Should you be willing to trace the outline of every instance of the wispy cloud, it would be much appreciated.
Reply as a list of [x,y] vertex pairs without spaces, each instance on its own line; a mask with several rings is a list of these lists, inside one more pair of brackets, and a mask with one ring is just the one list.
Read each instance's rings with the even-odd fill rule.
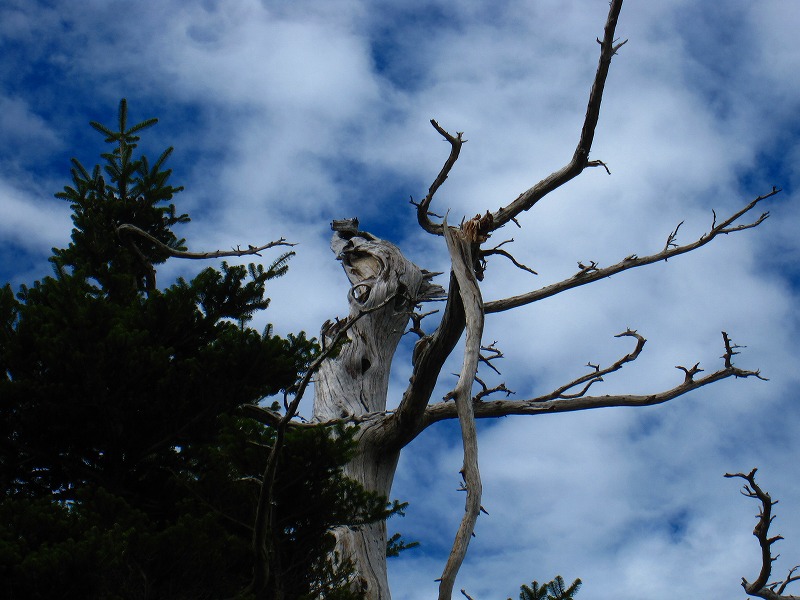
[[[520,218],[522,229],[507,227],[496,241],[514,237],[513,253],[540,274],[526,274],[497,258],[489,266],[483,294],[494,299],[573,276],[579,260],[610,264],[630,255],[657,252],[680,221],[679,240],[688,242],[710,228],[713,210],[725,216],[775,184],[787,190],[764,207],[774,215],[756,230],[730,235],[693,254],[612,278],[511,313],[488,316],[487,338],[496,339],[506,355],[502,378],[521,398],[535,396],[583,373],[587,362],[612,361],[630,350],[615,334],[632,326],[650,340],[641,358],[598,386],[595,392],[656,391],[681,381],[675,365],[719,367],[723,329],[745,348],[737,358],[742,367],[762,369],[771,382],[727,381],[661,407],[503,420],[482,426],[481,456],[486,508],[458,584],[477,598],[506,598],[523,582],[561,575],[585,580],[580,598],[695,596],[715,600],[741,596],[739,581],[757,568],[757,546],[749,534],[753,509],[721,473],[761,466],[764,485],[782,500],[776,529],[785,535],[777,572],[800,556],[800,486],[797,481],[795,340],[798,332],[797,208],[793,204],[798,178],[799,51],[795,43],[800,12],[781,1],[708,3],[673,0],[625,5],[617,32],[630,40],[614,61],[593,152],[612,170],[592,169]],[[281,331],[316,330],[325,319],[345,312],[346,283],[326,245],[328,220],[359,215],[363,226],[390,238],[426,269],[447,270],[445,245],[416,230],[408,196],[423,197],[449,150],[427,123],[431,117],[468,138],[461,159],[435,201],[434,210],[459,217],[499,207],[568,161],[577,143],[607,5],[599,2],[323,2],[161,2],[130,4],[88,1],[78,14],[69,3],[6,3],[0,16],[0,102],[3,169],[0,173],[0,241],[6,279],[46,274],[49,246],[67,243],[69,226],[64,206],[49,197],[68,181],[68,154],[91,160],[102,141],[85,127],[88,119],[112,120],[119,97],[128,96],[133,118],[162,117],[152,143],[175,146],[175,180],[188,189],[179,198],[194,219],[184,232],[192,248],[215,248],[285,237],[301,243],[289,275],[273,285],[273,303],[263,318]],[[424,545],[391,565],[396,599],[430,598],[463,505],[457,487],[460,450],[454,428],[441,424],[412,443],[400,464],[394,495],[411,503],[407,517],[391,525]],[[400,356],[391,389],[401,389],[409,375]],[[186,267],[170,266],[161,279]]]

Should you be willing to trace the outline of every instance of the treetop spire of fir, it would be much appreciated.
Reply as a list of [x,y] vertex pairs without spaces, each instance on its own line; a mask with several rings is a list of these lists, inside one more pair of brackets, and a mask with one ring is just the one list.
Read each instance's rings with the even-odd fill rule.
[[56,197],[67,200],[74,211],[72,241],[66,249],[54,249],[53,261],[60,267],[69,267],[97,281],[109,297],[127,297],[132,293],[155,290],[155,265],[163,263],[169,255],[159,244],[145,238],[123,234],[117,229],[121,225],[132,225],[147,233],[163,245],[175,250],[185,250],[184,239],[176,236],[172,230],[173,225],[190,221],[187,214],[178,214],[171,199],[184,188],[168,184],[172,171],[163,167],[173,150],[172,146],[164,150],[152,165],[144,154],[136,153],[140,137],[136,134],[155,125],[159,121],[153,117],[129,127],[127,101],[122,99],[119,105],[117,132],[95,121],[89,122],[92,127],[105,136],[105,142],[116,145],[112,151],[100,154],[106,163],[93,167],[91,174],[76,158],[72,159],[72,186],[67,185]]

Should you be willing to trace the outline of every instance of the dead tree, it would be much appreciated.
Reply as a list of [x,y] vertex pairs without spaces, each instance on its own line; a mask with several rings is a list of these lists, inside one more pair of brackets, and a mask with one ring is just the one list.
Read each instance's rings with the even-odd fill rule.
[[[488,388],[475,374],[479,363],[490,364],[499,351],[482,343],[484,319],[628,270],[659,262],[702,247],[718,237],[756,227],[767,218],[768,212],[747,220],[759,203],[779,192],[777,188],[750,201],[737,212],[720,220],[715,213],[709,231],[690,243],[678,244],[676,227],[660,251],[647,255],[630,254],[611,266],[579,263],[578,271],[568,278],[510,298],[483,299],[480,286],[489,256],[503,256],[528,272],[501,244],[491,247],[486,243],[496,231],[510,223],[520,226],[520,218],[543,198],[591,167],[607,168],[602,161],[589,158],[610,63],[624,42],[616,41],[615,29],[623,0],[612,1],[600,44],[600,56],[577,146],[568,163],[495,211],[486,211],[454,226],[431,210],[434,195],[450,174],[465,141],[461,133],[451,134],[433,120],[432,125],[449,144],[451,152],[425,197],[414,204],[419,225],[428,233],[442,238],[442,249],[448,252],[452,266],[446,290],[432,281],[434,275],[408,261],[396,246],[359,229],[357,219],[334,221],[331,247],[350,281],[348,317],[324,324],[321,335],[325,355],[314,374],[314,416],[308,424],[292,421],[291,426],[302,427],[339,421],[357,427],[358,450],[346,473],[369,489],[389,497],[401,450],[431,424],[447,419],[459,419],[463,441],[464,460],[461,472],[466,498],[464,515],[440,580],[439,600],[449,599],[481,508],[481,487],[475,419],[514,415],[533,415],[622,406],[647,406],[666,402],[725,378],[762,378],[758,371],[740,369],[733,360],[739,348],[724,331],[722,365],[707,373],[697,364],[680,368],[684,377],[671,388],[642,395],[589,395],[592,386],[639,357],[647,340],[631,329],[618,334],[631,340],[633,349],[610,365],[590,365],[591,370],[538,397],[523,399],[496,398],[506,387]],[[374,600],[390,599],[386,570],[386,526],[383,522],[355,530],[336,531],[339,555],[354,560],[358,575],[353,585]],[[412,374],[396,410],[386,411],[390,364],[408,324],[418,338],[412,355]],[[463,335],[466,339],[458,384],[440,402],[431,399],[443,366]],[[424,331],[422,305],[433,300],[445,300],[439,322],[431,332]],[[290,426],[285,416],[252,406],[247,414],[268,423]]]
[[800,568],[800,564],[791,568],[786,578],[782,581],[770,582],[772,564],[778,556],[773,557],[771,548],[773,544],[783,538],[779,535],[769,537],[769,529],[775,517],[772,514],[772,507],[777,504],[778,500],[772,500],[769,494],[761,489],[754,479],[757,469],[753,468],[747,476],[743,473],[725,474],[727,478],[741,477],[747,482],[741,492],[745,496],[757,499],[760,504],[757,523],[752,534],[757,538],[761,551],[761,567],[758,577],[751,583],[742,577],[742,586],[747,594],[770,600],[800,600],[800,596],[790,595],[784,595],[788,585],[795,581],[800,580],[800,575],[796,574]]

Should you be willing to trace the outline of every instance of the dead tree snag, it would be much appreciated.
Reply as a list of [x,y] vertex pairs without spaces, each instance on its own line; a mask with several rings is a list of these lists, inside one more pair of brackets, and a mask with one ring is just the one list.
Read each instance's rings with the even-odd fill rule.
[[[414,203],[418,223],[426,232],[443,238],[442,249],[450,256],[451,270],[446,291],[432,282],[433,275],[409,262],[396,246],[359,229],[357,219],[334,221],[331,248],[341,262],[350,283],[348,317],[324,324],[321,336],[329,354],[315,373],[314,423],[339,421],[357,426],[358,450],[346,473],[373,491],[389,496],[401,449],[431,424],[446,419],[459,419],[465,456],[461,473],[466,494],[465,511],[440,581],[439,599],[449,600],[481,507],[481,485],[475,419],[515,415],[530,415],[621,406],[647,406],[666,402],[725,378],[763,378],[758,371],[741,369],[732,363],[738,348],[723,331],[723,365],[708,373],[697,364],[676,367],[683,373],[672,388],[643,395],[589,395],[593,387],[638,358],[647,342],[641,334],[629,329],[616,336],[636,342],[632,349],[610,365],[589,364],[589,371],[542,395],[527,399],[513,399],[504,384],[491,389],[476,376],[479,364],[490,365],[491,358],[501,355],[494,345],[485,346],[482,337],[485,318],[633,269],[662,261],[700,248],[723,235],[755,228],[769,216],[767,212],[746,223],[741,221],[761,202],[779,192],[776,188],[721,221],[715,214],[709,232],[684,246],[677,243],[678,228],[671,232],[663,249],[651,255],[631,254],[615,264],[604,267],[593,261],[578,262],[579,270],[574,276],[516,296],[483,301],[480,285],[488,256],[502,255],[524,271],[533,272],[499,245],[483,248],[494,232],[512,221],[520,227],[519,217],[551,192],[570,181],[588,167],[607,167],[602,161],[589,159],[610,63],[623,43],[614,37],[622,0],[612,1],[600,45],[600,56],[577,146],[570,162],[497,210],[488,210],[454,227],[432,211],[433,198],[455,166],[465,141],[462,132],[452,135],[434,120],[431,125],[450,144],[450,153],[424,199]],[[338,553],[353,560],[360,576],[354,585],[371,599],[387,600],[390,596],[386,572],[386,527],[381,524],[354,530],[337,531]],[[396,410],[386,411],[390,366],[402,335],[407,329],[419,337],[412,352],[412,374]],[[465,344],[458,383],[443,401],[432,402],[432,394],[444,364],[464,334]],[[436,311],[417,312],[425,302],[446,299],[439,323],[429,334],[423,327],[422,319]],[[261,410],[260,419],[275,420],[275,416]],[[489,399],[496,392],[506,392],[505,399]]]

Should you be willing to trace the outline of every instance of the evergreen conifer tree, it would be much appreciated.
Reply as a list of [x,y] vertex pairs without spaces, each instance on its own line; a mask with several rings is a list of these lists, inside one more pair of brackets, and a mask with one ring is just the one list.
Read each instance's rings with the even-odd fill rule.
[[540,585],[535,579],[530,586],[523,584],[520,589],[519,600],[573,600],[582,584],[581,580],[577,579],[571,584],[567,586],[563,578],[559,575],[551,581]]
[[[91,172],[73,158],[72,183],[56,196],[71,203],[74,227],[68,248],[53,250],[54,274],[14,293],[9,284],[0,289],[0,483],[4,496],[0,508],[0,581],[6,598],[216,598],[241,596],[251,578],[257,553],[250,547],[259,480],[275,431],[244,417],[238,409],[290,388],[318,350],[303,334],[283,338],[246,326],[255,312],[267,308],[266,282],[285,273],[290,254],[282,254],[270,267],[229,265],[206,269],[190,281],[179,279],[164,289],[156,286],[155,268],[170,256],[163,248],[186,249],[172,227],[189,222],[189,216],[178,213],[171,199],[183,188],[170,185],[171,171],[163,167],[173,148],[166,149],[153,164],[137,152],[138,134],[156,123],[154,118],[128,127],[126,101],[121,100],[117,130],[91,122],[113,148]],[[345,585],[350,574],[347,563],[331,564],[332,527],[370,522],[388,517],[386,501],[341,475],[354,446],[348,430],[317,427],[287,433],[276,481],[280,574],[285,599],[324,595],[331,598],[352,597]],[[127,223],[144,231],[151,238],[128,235],[118,229]]]

